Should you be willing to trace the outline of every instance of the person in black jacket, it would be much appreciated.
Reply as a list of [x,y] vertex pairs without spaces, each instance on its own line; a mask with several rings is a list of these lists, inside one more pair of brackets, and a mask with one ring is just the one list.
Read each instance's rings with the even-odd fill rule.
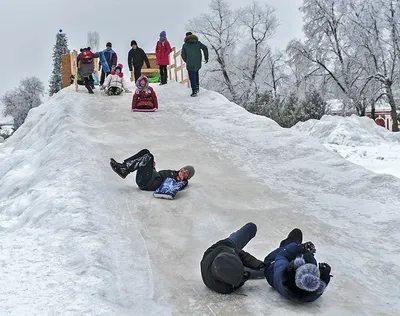
[[219,241],[206,250],[200,263],[202,279],[204,283],[209,289],[222,294],[230,294],[243,286],[245,282],[252,278],[252,273],[265,268],[265,264],[248,253],[242,250],[252,238],[256,235],[257,229],[256,224],[249,222],[237,231],[233,233],[227,238]]
[[137,171],[136,176],[136,182],[139,188],[139,189],[147,191],[154,191],[163,183],[166,178],[171,178],[175,180],[184,182],[184,185],[181,189],[187,186],[188,180],[194,176],[195,170],[193,166],[188,165],[178,170],[164,170],[156,171],[154,157],[148,149],[143,149],[134,155],[124,160],[124,163],[119,163],[112,158],[111,159],[110,164],[112,168],[120,177],[124,179],[131,173]]
[[326,263],[317,263],[314,257],[314,253],[316,252],[314,244],[311,242],[302,243],[302,233],[300,229],[296,228],[291,231],[286,239],[281,241],[280,246],[268,255],[264,260],[266,265],[265,274],[268,283],[287,299],[298,302],[311,302],[319,298],[323,293],[330,280],[331,267]]
[[128,54],[128,66],[130,71],[132,72],[132,64],[133,66],[134,72],[135,82],[138,80],[141,75],[141,70],[143,66],[144,63],[146,63],[147,68],[150,68],[150,63],[146,54],[145,54],[144,50],[138,47],[136,41],[132,39],[131,43],[131,47],[132,47]]

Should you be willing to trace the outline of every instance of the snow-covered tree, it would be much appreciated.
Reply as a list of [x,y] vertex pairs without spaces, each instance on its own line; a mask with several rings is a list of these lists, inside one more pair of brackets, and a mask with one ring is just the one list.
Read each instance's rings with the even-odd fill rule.
[[56,36],[56,43],[53,49],[53,67],[52,74],[50,80],[49,93],[50,97],[62,89],[62,55],[69,53],[66,34],[59,30],[59,32]]
[[36,77],[31,77],[22,79],[19,87],[13,90],[8,91],[2,96],[1,101],[5,104],[4,111],[5,116],[9,115],[13,117],[14,121],[14,130],[18,129],[24,122],[28,114],[29,110],[40,105],[41,103],[41,96],[43,96],[44,90],[44,86],[40,79]]
[[87,46],[90,47],[91,47],[92,51],[96,52],[99,51],[100,45],[100,37],[98,32],[96,31],[89,31],[87,37]]

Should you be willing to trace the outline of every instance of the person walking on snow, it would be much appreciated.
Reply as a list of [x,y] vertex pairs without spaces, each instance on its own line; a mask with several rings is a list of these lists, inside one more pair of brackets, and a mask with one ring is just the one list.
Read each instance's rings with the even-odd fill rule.
[[[114,69],[117,64],[118,59],[117,56],[116,52],[112,49],[112,43],[108,42],[107,41],[106,47],[107,48],[102,51],[103,52],[108,65],[109,65],[110,70]],[[111,73],[109,72],[104,72],[104,70],[101,66],[101,72],[100,85],[102,90],[104,88],[103,85],[104,82],[106,77]]]
[[140,76],[136,83],[136,89],[132,99],[132,109],[158,109],[158,100],[155,92],[153,88],[149,86],[148,78],[144,76]]
[[257,228],[256,224],[249,222],[237,231],[233,233],[227,238],[219,241],[207,249],[204,254],[200,264],[202,278],[204,283],[209,289],[222,294],[229,294],[235,291],[244,285],[244,283],[253,277],[253,274],[259,274],[259,271],[263,272],[263,270],[266,266],[264,262],[259,260],[248,253],[242,250],[252,238],[256,236]]
[[90,94],[94,94],[92,87],[93,78],[92,75],[94,71],[94,65],[93,58],[97,58],[99,57],[99,53],[92,53],[90,47],[86,48],[84,48],[77,57],[77,65],[79,65],[79,71],[81,75],[83,78],[85,86]]
[[300,229],[296,228],[289,233],[286,239],[281,241],[280,246],[268,255],[264,260],[266,265],[265,272],[265,276],[270,286],[274,288],[285,298],[293,301],[302,302],[312,302],[321,296],[330,281],[330,277],[331,267],[326,263],[320,263],[318,266],[314,256],[316,250],[314,244],[311,242],[302,243],[303,236]]
[[131,42],[131,49],[128,54],[128,66],[131,73],[132,71],[132,65],[134,72],[135,82],[138,80],[141,75],[141,70],[143,66],[144,63],[146,63],[147,68],[150,68],[150,63],[147,56],[143,50],[137,46],[137,42],[133,39]]
[[191,96],[194,97],[199,93],[199,70],[201,69],[202,61],[202,57],[201,50],[203,52],[206,64],[209,58],[207,46],[203,44],[199,41],[197,36],[192,34],[191,32],[187,32],[184,41],[181,54],[182,58],[186,64],[186,67],[188,71],[189,79],[191,84],[192,92]]
[[166,31],[161,31],[159,41],[157,42],[155,51],[156,53],[156,62],[158,66],[159,64],[160,76],[160,85],[168,84],[167,83],[168,77],[167,68],[168,64],[169,66],[169,56],[172,51],[170,44],[166,37]]
[[118,64],[115,68],[115,69],[111,71],[110,75],[108,75],[105,81],[103,86],[104,86],[105,93],[109,95],[118,95],[122,93],[124,90],[127,94],[131,92],[127,87],[125,80],[123,76],[122,69],[123,65],[122,64]]
[[193,166],[188,165],[178,170],[164,170],[156,171],[154,157],[148,149],[143,149],[134,155],[126,159],[121,163],[119,163],[112,158],[111,159],[110,164],[114,172],[116,172],[120,177],[124,179],[131,173],[136,172],[136,183],[140,190],[151,191],[155,191],[163,183],[165,179],[170,178],[180,182],[184,182],[184,183],[181,189],[185,188],[188,184],[188,180],[194,176],[195,170]]

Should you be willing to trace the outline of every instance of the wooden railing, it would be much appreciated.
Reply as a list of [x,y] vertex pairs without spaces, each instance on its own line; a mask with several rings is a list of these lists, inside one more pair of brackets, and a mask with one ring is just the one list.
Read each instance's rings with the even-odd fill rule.
[[183,84],[187,84],[188,87],[190,87],[190,83],[188,78],[188,74],[186,69],[186,65],[181,56],[181,49],[177,52],[175,47],[172,48],[172,52],[170,55],[170,65],[168,66],[169,76],[170,79]]

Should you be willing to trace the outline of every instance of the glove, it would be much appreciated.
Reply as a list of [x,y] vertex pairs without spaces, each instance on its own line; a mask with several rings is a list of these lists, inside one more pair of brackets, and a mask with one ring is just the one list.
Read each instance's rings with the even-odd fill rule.
[[245,271],[244,274],[243,278],[243,282],[244,282],[248,281],[251,277],[251,273],[249,271]]
[[319,263],[319,269],[321,277],[325,276],[329,276],[331,271],[331,268],[329,264],[325,263]]
[[307,242],[305,243],[304,243],[299,246],[301,251],[303,252],[301,253],[305,253],[308,252],[312,254],[314,254],[316,251],[315,245],[311,242]]
[[264,262],[258,266],[255,270],[261,270],[266,268],[266,264]]

